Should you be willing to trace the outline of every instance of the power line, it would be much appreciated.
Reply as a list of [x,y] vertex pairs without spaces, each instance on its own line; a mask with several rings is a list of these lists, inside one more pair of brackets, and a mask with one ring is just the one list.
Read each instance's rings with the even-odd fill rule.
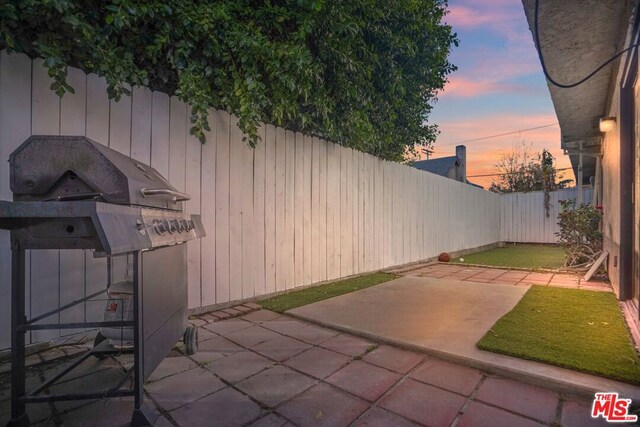
[[[467,176],[467,178],[484,177],[496,176],[501,175],[506,175],[503,173],[495,173],[493,174],[473,175]],[[566,167],[568,168],[561,168],[555,170],[557,171],[561,171],[573,169],[570,167]],[[524,171],[522,172],[514,171],[516,172],[510,172],[509,174],[521,173],[525,173]]]
[[640,44],[634,44],[621,51],[603,63],[585,77],[575,82],[566,84],[559,83],[551,77],[548,70],[542,53],[542,49],[539,38],[539,0],[535,0],[534,25],[534,32],[536,49],[541,63],[544,74],[548,81],[559,88],[572,88],[581,85],[619,57],[625,53],[639,46]]
[[505,136],[522,133],[539,129],[546,128],[558,125],[557,121],[556,123],[549,124],[530,128],[498,134],[476,138],[450,143],[439,144],[440,146],[455,145],[484,140]]

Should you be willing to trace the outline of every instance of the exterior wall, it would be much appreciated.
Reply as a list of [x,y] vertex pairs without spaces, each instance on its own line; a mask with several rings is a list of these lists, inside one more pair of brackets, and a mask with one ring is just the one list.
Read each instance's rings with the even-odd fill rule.
[[[60,99],[49,89],[50,81],[41,61],[0,51],[0,199],[11,200],[7,159],[10,153],[31,134],[84,135],[156,168],[178,188],[194,197],[185,206],[190,213],[201,213],[207,236],[200,241],[188,243],[189,308],[196,309],[241,300],[432,257],[443,251],[457,251],[496,243],[500,238],[500,196],[462,183],[396,163],[388,162],[335,144],[268,125],[260,127],[262,141],[254,151],[244,143],[236,119],[225,112],[210,110],[211,130],[204,145],[189,134],[189,108],[176,98],[136,87],[131,97],[124,97],[118,102],[108,100],[104,79],[69,68],[69,79],[76,92]],[[106,261],[93,258],[89,251],[55,251],[32,251],[27,258],[27,316],[34,316],[106,286]],[[10,305],[10,253],[8,232],[0,230],[0,349],[9,346]],[[80,306],[54,320],[71,321],[93,320],[102,316],[103,301]],[[114,281],[126,276],[127,260],[122,257],[114,259]],[[58,338],[61,331],[33,332],[31,342]]]
[[[608,267],[609,277],[615,290],[619,295],[620,279],[619,263],[620,251],[620,213],[621,209],[620,198],[620,126],[616,126],[615,130],[608,132],[605,136],[603,142],[602,174],[603,216],[602,230],[604,235],[604,250],[609,252]],[[620,101],[619,84],[616,84],[607,116],[620,117],[619,111]]]
[[[548,218],[544,206],[544,192],[540,191],[524,193],[513,193],[501,195],[501,241],[523,243],[558,243],[556,233],[560,231],[558,224],[558,215],[560,211],[560,200],[578,199],[578,188],[571,188],[550,193],[550,210]],[[593,195],[593,190],[589,188],[583,188],[583,203],[591,203]]]

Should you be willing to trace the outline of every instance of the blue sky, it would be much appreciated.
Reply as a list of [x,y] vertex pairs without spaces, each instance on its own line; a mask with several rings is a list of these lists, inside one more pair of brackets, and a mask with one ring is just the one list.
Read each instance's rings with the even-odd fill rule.
[[[523,8],[521,0],[449,0],[449,12],[444,21],[452,25],[460,40],[460,47],[454,48],[450,59],[459,69],[449,76],[449,82],[441,92],[428,121],[439,125],[441,133],[434,146],[434,157],[453,155],[455,142],[550,124],[557,121]],[[569,166],[568,158],[560,150],[560,133],[558,125],[547,128],[483,141],[467,143],[468,175],[483,174],[495,172],[493,165],[500,155],[511,150],[522,141],[536,153],[547,147],[557,158],[559,167]],[[492,178],[478,179],[473,180],[487,187]]]

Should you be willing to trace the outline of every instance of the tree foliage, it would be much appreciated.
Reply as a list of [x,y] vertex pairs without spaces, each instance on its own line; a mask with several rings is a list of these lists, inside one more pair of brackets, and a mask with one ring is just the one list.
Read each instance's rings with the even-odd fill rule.
[[547,192],[569,187],[567,186],[573,181],[569,179],[563,179],[563,175],[557,171],[554,162],[554,158],[549,151],[545,149],[541,152],[534,155],[524,144],[515,148],[509,153],[502,155],[495,165],[499,172],[497,180],[491,183],[490,191],[503,193],[520,192],[543,191]]
[[76,66],[106,78],[110,98],[119,99],[133,85],[142,85],[176,95],[191,106],[192,133],[204,141],[208,107],[222,108],[239,117],[239,127],[246,133],[251,144],[258,142],[257,126],[263,121],[320,136],[389,159],[400,160],[408,147],[433,142],[438,128],[425,122],[438,93],[455,67],[447,61],[451,46],[458,42],[450,26],[443,23],[447,5],[446,0],[353,0],[349,1],[301,0],[181,0],[170,2],[159,0],[6,0],[0,3],[0,48],[42,57],[53,80],[52,89],[60,95],[74,90],[66,82],[67,66]]

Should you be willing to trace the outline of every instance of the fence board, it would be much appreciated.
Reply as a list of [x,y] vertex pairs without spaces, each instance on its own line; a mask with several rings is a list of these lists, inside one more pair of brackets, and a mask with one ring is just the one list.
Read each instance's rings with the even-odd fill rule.
[[286,263],[285,242],[286,238],[285,231],[286,218],[285,213],[285,202],[286,184],[285,180],[286,170],[286,148],[285,131],[281,128],[277,128],[275,138],[275,153],[276,157],[275,178],[275,213],[276,217],[275,222],[276,258],[276,275],[275,290],[280,291],[286,289]]
[[311,244],[311,241],[306,241],[304,230],[305,198],[305,180],[304,157],[305,154],[303,136],[301,133],[295,133],[294,138],[294,225],[294,283],[299,283],[304,284],[304,250],[305,246]]
[[238,119],[231,115],[230,124],[229,165],[229,238],[229,301],[241,300],[243,292],[243,260],[242,231],[243,221],[242,217],[243,203],[243,194],[248,190],[243,184],[243,150],[241,138],[241,132],[237,125]]
[[[265,143],[261,143],[256,146],[254,153],[253,194],[254,241],[254,271],[255,295],[262,295],[266,293],[265,264],[266,257],[265,240],[265,192],[266,174],[265,170],[266,164],[266,150]],[[266,135],[265,136],[266,128],[263,124],[258,131],[262,141],[265,141]]]
[[[190,134],[188,125],[185,129],[186,146],[185,151],[185,192],[190,195],[192,199],[185,203],[185,210],[192,214],[201,214],[201,193],[202,153],[203,145],[196,137]],[[202,306],[201,258],[202,240],[188,241],[188,302],[189,308],[196,308]]]
[[230,115],[223,111],[215,111],[214,129],[216,133],[216,172],[215,189],[216,211],[216,251],[215,299],[216,303],[223,303],[230,300],[230,201]]
[[209,110],[209,120],[213,130],[206,132],[206,143],[202,145],[201,160],[201,177],[200,189],[202,222],[207,234],[202,240],[201,245],[201,287],[200,292],[202,306],[216,304],[216,272],[217,268],[216,243],[217,232],[216,221],[217,208],[216,204],[217,190],[216,174],[217,170],[217,155],[216,110]]
[[313,221],[312,198],[312,161],[313,143],[312,138],[308,136],[304,136],[301,144],[298,148],[302,147],[303,151],[303,175],[304,179],[303,186],[303,238],[304,242],[303,247],[303,285],[312,284],[312,266],[313,262],[312,253],[313,238],[312,233]]
[[265,202],[265,292],[270,293],[276,291],[276,245],[277,241],[276,236],[276,153],[275,128],[271,125],[267,125],[265,131],[265,137],[264,141],[265,149],[265,194],[264,198]]

